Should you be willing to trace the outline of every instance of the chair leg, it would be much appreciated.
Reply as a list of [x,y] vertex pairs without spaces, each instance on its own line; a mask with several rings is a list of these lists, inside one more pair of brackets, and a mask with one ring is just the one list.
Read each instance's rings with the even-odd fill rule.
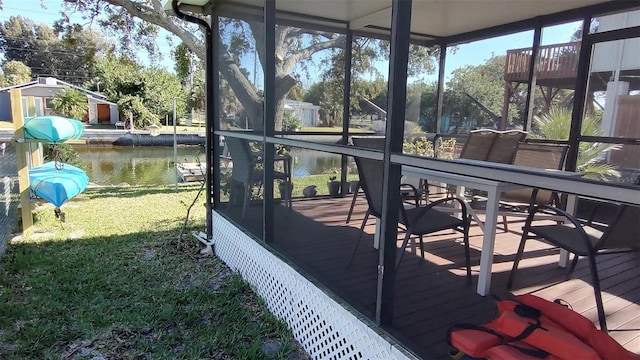
[[243,207],[242,216],[243,220],[246,216],[247,209],[249,205],[251,196],[251,183],[245,183],[245,189]]
[[287,183],[287,184],[291,184],[289,189],[286,190],[285,195],[286,193],[286,197],[285,201],[288,207],[288,210],[291,211],[292,209],[292,190],[293,192],[292,184],[290,178],[289,179]]
[[420,195],[419,199],[419,206],[421,205],[421,201],[420,200],[424,198],[425,202],[425,204],[428,204],[428,186],[425,185],[427,184],[426,180],[421,178],[419,181],[418,190]]
[[565,277],[565,281],[569,279],[576,267],[579,257],[577,254],[574,254],[574,257],[568,269]]
[[349,259],[346,267],[349,268],[356,253],[361,239],[364,232],[364,228],[366,225],[366,223],[370,214],[369,210],[367,210],[365,214],[365,216],[360,227],[360,233],[353,250]]
[[359,194],[360,187],[359,185],[356,187],[356,191],[355,191],[353,196],[348,214],[346,221],[346,223],[349,223],[351,219],[352,214],[354,209],[358,194]]
[[596,263],[594,254],[589,256],[589,261],[592,280],[592,284],[594,292],[596,303],[599,322],[601,330],[607,332],[606,318],[603,306],[601,290],[599,280]]
[[508,224],[507,217],[503,215],[503,227],[505,232],[506,232],[510,231],[508,229]]
[[424,250],[423,235],[420,235],[419,238],[420,246],[421,256],[424,261],[425,258],[424,254],[425,254]]
[[528,231],[530,223],[529,223],[524,226],[522,236],[513,265],[512,269],[509,276],[506,286],[507,290],[511,290],[515,277],[515,273],[520,262],[523,256],[526,241],[528,237]]
[[406,232],[405,237],[403,241],[402,245],[400,249],[400,252],[397,257],[396,264],[396,269],[398,268],[401,261],[403,255],[408,244],[408,242],[411,236],[411,232],[410,229],[407,229]]
[[471,286],[472,282],[471,268],[470,257],[469,232],[471,219],[470,215],[463,225],[464,236],[463,238],[464,243],[465,259],[467,282]]

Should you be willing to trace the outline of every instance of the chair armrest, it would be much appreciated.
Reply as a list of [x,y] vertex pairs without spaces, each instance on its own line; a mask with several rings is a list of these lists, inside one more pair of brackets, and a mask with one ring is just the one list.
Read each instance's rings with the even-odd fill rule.
[[449,202],[457,202],[461,205],[462,219],[464,220],[468,219],[468,210],[469,206],[466,200],[462,199],[457,196],[442,199],[432,202],[425,206],[424,206],[422,211],[417,215],[416,214],[416,219],[422,217],[426,212],[439,205]]
[[535,213],[552,213],[553,215],[560,216],[568,220],[579,234],[585,244],[587,249],[592,249],[593,247],[591,243],[590,238],[585,231],[582,224],[578,220],[578,219],[564,210],[553,206],[545,205],[535,205],[532,210],[527,220],[527,224],[531,224],[531,219],[534,217]]

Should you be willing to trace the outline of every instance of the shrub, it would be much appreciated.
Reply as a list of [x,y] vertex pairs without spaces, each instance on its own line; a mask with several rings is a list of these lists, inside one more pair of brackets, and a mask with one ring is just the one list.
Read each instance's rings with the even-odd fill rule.
[[301,128],[302,127],[302,123],[299,119],[294,116],[293,111],[289,110],[284,110],[283,117],[282,126],[282,130],[285,131],[295,131]]
[[52,101],[53,108],[53,112],[58,115],[79,120],[83,120],[87,114],[88,110],[88,100],[86,96],[78,91],[70,88],[65,88],[56,94]]
[[59,161],[76,166],[80,166],[80,159],[78,154],[74,148],[70,144],[64,143],[59,144],[50,144],[44,148],[43,152],[43,156],[45,161]]
[[[620,177],[616,164],[608,164],[606,161],[606,153],[618,149],[617,145],[597,143],[581,142],[579,146],[579,150],[576,168],[577,172],[584,173],[584,177],[606,181]],[[536,131],[529,136],[532,138],[537,138],[555,140],[564,140],[568,139],[570,130],[572,113],[569,109],[561,108],[553,108],[546,114],[534,117],[534,123],[536,126]],[[582,121],[582,135],[587,136],[602,136],[601,119],[592,114],[587,114]]]
[[139,97],[129,95],[127,96],[123,96],[118,102],[121,118],[125,119],[129,119],[133,118],[134,126],[140,128],[146,127],[154,123],[158,122],[158,117],[146,108]]

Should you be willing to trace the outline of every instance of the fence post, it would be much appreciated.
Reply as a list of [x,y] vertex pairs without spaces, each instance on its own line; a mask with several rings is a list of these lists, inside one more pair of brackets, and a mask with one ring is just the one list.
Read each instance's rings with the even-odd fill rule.
[[10,89],[11,116],[14,127],[14,136],[16,140],[16,159],[18,170],[18,175],[20,196],[21,214],[22,220],[23,236],[25,236],[33,234],[33,221],[31,209],[30,192],[30,188],[27,158],[32,153],[29,144],[25,140],[23,111],[22,104],[22,97],[20,89]]

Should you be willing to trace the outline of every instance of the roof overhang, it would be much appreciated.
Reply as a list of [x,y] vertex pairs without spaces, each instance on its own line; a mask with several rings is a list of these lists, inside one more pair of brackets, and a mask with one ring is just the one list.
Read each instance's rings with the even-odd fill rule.
[[[177,1],[179,9],[184,12],[205,13],[207,5],[212,0],[188,0],[186,1]],[[168,11],[173,9],[172,0],[167,0],[163,8]]]
[[[563,13],[598,4],[625,3],[620,1],[610,0],[449,0],[413,0],[411,30],[412,34],[435,38],[445,38],[457,35],[501,26],[552,14]],[[392,0],[276,0],[276,8],[279,13],[279,18],[297,18],[299,22],[322,25],[332,22],[340,27],[357,31],[377,32],[391,28],[391,12]],[[264,0],[179,0],[180,10],[206,13],[209,8],[226,9],[231,8],[244,9],[248,12],[263,8]],[[576,18],[581,18],[581,14],[576,11]],[[171,8],[171,0],[165,5]]]

